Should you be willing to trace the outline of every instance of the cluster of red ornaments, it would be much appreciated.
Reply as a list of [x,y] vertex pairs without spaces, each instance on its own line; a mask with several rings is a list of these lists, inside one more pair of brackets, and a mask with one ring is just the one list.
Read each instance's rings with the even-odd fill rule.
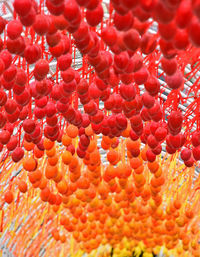
[[[39,149],[43,150],[43,140],[44,136],[53,141],[61,141],[64,121],[74,125],[79,129],[80,145],[77,149],[78,157],[83,158],[90,139],[85,133],[85,129],[90,125],[95,133],[105,135],[111,138],[122,136],[127,127],[131,125],[130,138],[135,141],[140,138],[143,143],[148,145],[147,160],[152,163],[161,152],[163,143],[166,142],[166,150],[170,155],[180,150],[182,159],[188,168],[200,159],[200,134],[198,130],[192,133],[190,137],[186,137],[182,128],[184,117],[180,110],[173,108],[167,118],[160,99],[160,83],[158,79],[152,72],[152,67],[144,62],[145,56],[152,56],[157,50],[161,52],[161,66],[163,70],[166,84],[172,90],[182,90],[184,83],[184,76],[178,65],[176,57],[180,51],[187,51],[188,47],[200,47],[200,0],[178,0],[111,0],[109,5],[110,17],[103,24],[104,16],[104,11],[102,2],[98,0],[47,0],[41,3],[47,7],[48,12],[43,12],[45,6],[39,6],[35,0],[15,0],[13,4],[16,18],[10,21],[0,18],[0,33],[6,34],[4,42],[0,37],[0,151],[5,147],[11,152],[13,161],[18,162],[23,158],[24,152],[20,142],[22,132],[26,141],[35,143]],[[77,48],[85,59],[88,65],[92,67],[94,72],[90,81],[78,71],[71,67],[72,61],[72,46]],[[56,81],[50,76],[49,56],[57,61],[57,74],[61,79]],[[148,31],[152,19],[158,24],[158,31],[156,35]],[[30,80],[29,68],[35,65],[32,74],[34,81]],[[23,60],[20,66],[15,64],[16,56]],[[78,100],[83,105],[84,113],[78,110]],[[144,91],[140,91],[140,85],[144,85]],[[135,157],[139,156],[139,152],[135,152]],[[39,42],[37,38],[41,38],[43,43]],[[100,108],[102,102],[104,109]]]

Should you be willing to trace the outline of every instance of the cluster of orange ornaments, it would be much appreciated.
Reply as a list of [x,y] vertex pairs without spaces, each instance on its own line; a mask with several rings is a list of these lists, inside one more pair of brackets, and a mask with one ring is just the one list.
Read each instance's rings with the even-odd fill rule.
[[[195,170],[199,167],[200,153],[200,108],[198,79],[200,38],[200,0],[113,0],[109,1],[93,0],[13,0],[13,18],[8,21],[0,16],[0,176],[4,189],[0,191],[1,197],[1,233],[4,231],[6,211],[13,218],[20,214],[12,215],[16,206],[26,199],[35,199],[38,206],[48,207],[48,219],[42,222],[52,221],[52,226],[46,230],[59,244],[68,242],[69,236],[73,237],[78,247],[88,253],[102,245],[108,244],[115,247],[125,238],[136,245],[141,241],[150,252],[157,246],[164,246],[170,251],[176,250],[177,256],[200,256],[199,239],[200,213],[199,196],[200,180]],[[17,251],[18,256],[24,256]]]

